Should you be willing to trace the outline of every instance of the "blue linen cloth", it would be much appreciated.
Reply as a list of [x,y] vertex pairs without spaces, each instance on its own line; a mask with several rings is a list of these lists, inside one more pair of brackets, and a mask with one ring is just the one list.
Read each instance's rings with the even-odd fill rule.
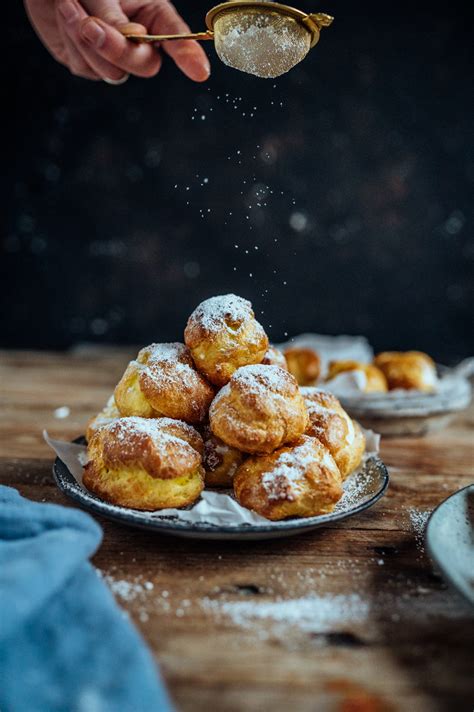
[[30,502],[12,488],[0,486],[0,712],[172,712],[172,708],[148,649],[88,560],[101,543],[102,531],[92,518],[78,510],[55,505]]

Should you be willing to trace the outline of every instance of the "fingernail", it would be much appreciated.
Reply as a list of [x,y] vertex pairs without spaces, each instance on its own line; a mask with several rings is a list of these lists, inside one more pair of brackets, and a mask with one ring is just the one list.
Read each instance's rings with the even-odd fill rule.
[[204,62],[203,60],[202,65],[204,70],[208,77],[210,76],[211,72],[211,66],[209,61],[206,56],[206,58]]
[[78,11],[75,4],[69,0],[65,0],[59,4],[58,9],[61,14],[66,22],[70,23],[77,19],[78,15]]
[[117,27],[121,33],[125,35],[128,34],[146,34],[147,32],[146,27],[140,24],[131,22],[133,23],[127,23],[118,25]]
[[203,81],[209,78],[211,71],[211,67],[209,62],[207,58],[205,59],[199,59],[194,60],[192,64],[196,74],[200,81]]
[[88,19],[84,24],[81,29],[81,34],[87,41],[93,45],[98,48],[102,46],[105,42],[106,34],[104,30],[99,23],[94,20]]
[[211,71],[211,67],[207,57],[196,57],[194,53],[186,49],[179,53],[182,58],[186,57],[186,63],[194,80],[199,81],[204,81],[209,78]]

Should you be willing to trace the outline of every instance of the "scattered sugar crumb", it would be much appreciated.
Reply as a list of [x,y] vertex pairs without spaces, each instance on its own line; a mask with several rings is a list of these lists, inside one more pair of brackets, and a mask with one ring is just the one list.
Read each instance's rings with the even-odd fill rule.
[[341,595],[328,595],[320,596],[312,594],[307,596],[294,599],[271,601],[221,601],[208,598],[202,599],[201,604],[203,610],[219,616],[228,617],[234,625],[246,628],[252,628],[256,621],[265,621],[271,624],[282,624],[286,626],[293,626],[304,632],[314,631],[327,632],[335,626],[362,622],[367,619],[370,605],[357,594]]
[[429,510],[422,511],[411,507],[408,512],[411,530],[414,532],[416,545],[420,553],[424,553],[424,533],[427,521],[431,513]]
[[70,408],[67,406],[63,406],[56,408],[53,413],[54,417],[58,419],[63,419],[67,418],[70,414]]
[[145,589],[141,583],[133,582],[125,580],[116,580],[109,576],[105,576],[104,578],[112,592],[123,600],[129,602],[135,599],[139,594],[143,593]]

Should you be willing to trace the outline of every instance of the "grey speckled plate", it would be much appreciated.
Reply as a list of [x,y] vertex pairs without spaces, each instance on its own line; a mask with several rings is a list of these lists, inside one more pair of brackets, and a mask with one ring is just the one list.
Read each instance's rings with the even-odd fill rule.
[[108,504],[79,484],[62,460],[56,458],[53,467],[53,474],[58,487],[69,497],[91,512],[122,524],[166,534],[189,538],[225,540],[254,540],[286,537],[330,525],[360,513],[369,508],[382,497],[386,490],[389,480],[388,472],[383,462],[378,457],[374,456],[368,459],[360,473],[347,480],[345,485],[348,489],[338,504],[336,510],[330,514],[302,519],[291,519],[257,526],[248,524],[232,526],[222,526],[206,523],[192,523],[181,521],[176,517],[160,517],[158,512],[145,512]]
[[474,484],[466,487],[453,494],[441,503],[430,516],[425,532],[425,541],[427,550],[431,558],[437,566],[445,579],[455,587],[470,603],[474,605]]
[[339,396],[344,408],[365,427],[375,430],[384,436],[401,436],[406,435],[419,436],[440,430],[446,426],[458,412],[468,407],[471,399],[471,387],[467,377],[462,373],[462,368],[454,369],[438,366],[439,376],[439,390],[435,393],[422,393],[414,391],[394,391],[387,393],[371,393]]

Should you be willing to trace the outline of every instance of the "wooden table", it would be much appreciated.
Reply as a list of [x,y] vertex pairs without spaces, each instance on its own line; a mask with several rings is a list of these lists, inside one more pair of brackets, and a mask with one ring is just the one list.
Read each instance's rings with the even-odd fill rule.
[[[181,540],[130,529],[103,520],[104,542],[94,559],[123,607],[128,611],[155,654],[178,709],[193,711],[313,711],[376,712],[380,710],[473,710],[474,700],[474,613],[435,573],[423,550],[421,532],[426,513],[449,494],[473,481],[473,410],[461,414],[447,431],[422,439],[385,440],[381,453],[392,475],[388,493],[372,509],[337,526],[284,540],[242,543]],[[41,438],[44,427],[54,436],[70,439],[84,432],[86,419],[103,405],[133,351],[88,348],[70,354],[11,352],[1,354],[0,482],[14,486],[28,498],[73,506],[56,488],[51,473],[53,455]],[[54,412],[64,405],[70,409],[69,417],[62,411]]]

